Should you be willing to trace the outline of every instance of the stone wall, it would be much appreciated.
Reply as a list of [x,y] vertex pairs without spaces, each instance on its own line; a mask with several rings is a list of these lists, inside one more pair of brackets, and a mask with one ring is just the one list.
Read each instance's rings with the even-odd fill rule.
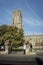
[[[27,35],[29,36],[24,36],[25,40],[27,40],[31,43],[32,43],[33,46],[38,46],[43,45],[42,41],[43,43],[43,35]],[[41,45],[41,43],[42,43],[42,44]]]

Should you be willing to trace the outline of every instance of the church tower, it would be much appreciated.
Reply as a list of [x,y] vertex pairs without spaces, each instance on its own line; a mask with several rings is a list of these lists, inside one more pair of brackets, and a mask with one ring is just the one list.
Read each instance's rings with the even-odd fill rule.
[[18,28],[18,29],[22,28],[22,18],[21,11],[19,10],[15,11],[13,13],[13,26],[19,27]]

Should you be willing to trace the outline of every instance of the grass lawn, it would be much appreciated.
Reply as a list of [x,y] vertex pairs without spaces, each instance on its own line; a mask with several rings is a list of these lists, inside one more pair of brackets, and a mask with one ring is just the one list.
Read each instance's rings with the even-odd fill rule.
[[20,52],[24,50],[21,48],[12,48],[12,51],[18,52],[19,50]]
[[43,50],[43,48],[33,48],[34,51],[40,50],[39,51]]

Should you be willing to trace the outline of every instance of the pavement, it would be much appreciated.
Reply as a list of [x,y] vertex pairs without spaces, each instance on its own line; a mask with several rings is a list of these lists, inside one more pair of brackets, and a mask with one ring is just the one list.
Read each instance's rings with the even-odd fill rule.
[[19,55],[19,56],[15,54],[11,54],[7,55],[9,54],[5,55],[1,54],[0,57],[0,65],[2,64],[7,65],[5,64],[12,65],[23,65],[21,64],[26,65],[40,65],[41,62],[41,65],[43,65],[43,56],[31,55],[28,56],[24,55]]
[[26,65],[40,65],[41,62],[42,64],[41,65],[43,64],[43,51],[41,52],[37,52],[37,54],[33,53],[35,52],[30,52],[28,55],[24,54],[22,53],[24,52],[13,52],[9,54],[0,54],[0,65],[2,64],[7,65],[5,64],[14,65],[23,65],[21,64]]
[[[26,56],[33,55],[39,55],[43,56],[43,51],[39,51],[35,52],[29,52],[25,54]],[[18,55],[19,56],[24,55],[22,50],[22,52],[16,52],[12,51],[10,54],[11,55]],[[4,51],[0,51],[0,56],[1,54],[4,55],[8,55],[8,53]]]

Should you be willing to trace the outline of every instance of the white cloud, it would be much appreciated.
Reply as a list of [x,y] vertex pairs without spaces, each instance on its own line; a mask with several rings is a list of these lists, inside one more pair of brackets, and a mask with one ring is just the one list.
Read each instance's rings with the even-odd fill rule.
[[31,19],[25,18],[23,19],[24,23],[28,24],[26,25],[35,26],[43,26],[43,21],[37,19],[29,18]]
[[[28,8],[26,9],[31,11],[27,14],[28,16],[27,18],[25,15],[23,19],[24,23],[25,23],[31,26],[43,26],[43,21],[33,9],[28,3],[28,1],[25,2],[27,3],[25,3],[27,7]],[[29,16],[29,14],[30,14],[30,15]]]

